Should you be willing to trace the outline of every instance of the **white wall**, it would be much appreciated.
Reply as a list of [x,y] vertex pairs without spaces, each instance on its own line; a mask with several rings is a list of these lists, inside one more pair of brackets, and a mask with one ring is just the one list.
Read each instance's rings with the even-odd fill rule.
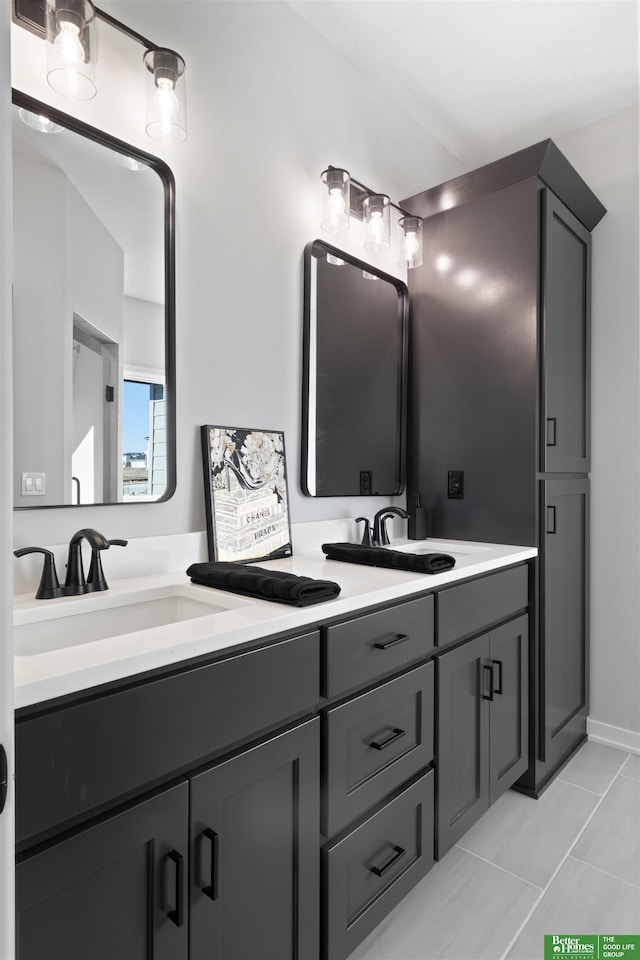
[[[80,526],[97,526],[110,536],[134,536],[202,530],[205,524],[199,426],[205,422],[285,429],[293,521],[371,514],[382,505],[378,498],[304,499],[299,489],[302,287],[302,255],[304,244],[320,235],[320,172],[329,164],[344,165],[362,182],[388,192],[395,200],[460,173],[462,165],[280,2],[106,2],[103,8],[155,42],[175,48],[187,59],[188,139],[185,144],[163,149],[145,137],[141,47],[100,25],[99,94],[93,102],[75,105],[56,97],[44,82],[44,44],[15,27],[14,86],[165,158],[176,176],[178,473],[176,494],[168,503],[91,509],[28,511],[16,515],[16,542],[59,543]],[[394,254],[377,262],[397,271]]]
[[638,110],[630,109],[556,139],[558,145],[609,211],[593,233],[591,563],[591,719],[640,734],[640,454],[639,219]]
[[131,296],[125,296],[123,303],[123,329],[124,333],[123,350],[123,359],[125,370],[130,370],[151,375],[163,372],[165,367],[164,333],[165,313],[163,305]]

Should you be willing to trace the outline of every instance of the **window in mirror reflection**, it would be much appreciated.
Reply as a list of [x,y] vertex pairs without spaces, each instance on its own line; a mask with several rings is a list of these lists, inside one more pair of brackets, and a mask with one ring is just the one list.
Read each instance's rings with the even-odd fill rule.
[[166,421],[163,383],[125,380],[123,394],[123,451],[122,455],[123,499],[141,501],[156,498],[166,488]]

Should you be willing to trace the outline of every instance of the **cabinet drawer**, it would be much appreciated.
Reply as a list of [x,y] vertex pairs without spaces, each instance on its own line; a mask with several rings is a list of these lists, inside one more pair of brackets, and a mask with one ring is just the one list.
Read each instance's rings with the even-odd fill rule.
[[330,836],[380,801],[430,762],[433,757],[434,665],[430,662],[338,707],[328,710],[324,717],[326,791],[323,804],[323,833]]
[[319,642],[317,631],[240,654],[212,663],[20,721],[16,726],[17,803],[16,839],[20,842],[117,798],[182,771],[277,724],[314,707],[318,700]]
[[327,697],[333,697],[399,670],[414,661],[425,658],[434,647],[434,597],[430,595],[326,628],[324,640],[325,664],[322,694]]
[[449,643],[480,632],[491,625],[499,622],[527,608],[528,602],[528,566],[522,565],[438,592],[438,626],[437,645],[443,646]]
[[324,848],[323,855],[326,912],[325,942],[327,946],[327,960],[343,960],[429,870],[433,864],[433,771],[429,771],[343,839]]

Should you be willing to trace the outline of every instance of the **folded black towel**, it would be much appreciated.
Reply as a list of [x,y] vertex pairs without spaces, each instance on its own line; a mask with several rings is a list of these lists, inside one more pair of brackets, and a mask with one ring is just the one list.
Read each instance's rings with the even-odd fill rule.
[[455,566],[455,559],[450,555],[439,553],[415,554],[379,547],[367,547],[349,543],[331,543],[321,546],[328,559],[415,572],[435,574],[451,569]]
[[340,593],[341,588],[337,583],[254,566],[249,567],[230,562],[204,562],[192,564],[186,571],[192,582],[245,596],[302,606],[319,603],[336,598]]

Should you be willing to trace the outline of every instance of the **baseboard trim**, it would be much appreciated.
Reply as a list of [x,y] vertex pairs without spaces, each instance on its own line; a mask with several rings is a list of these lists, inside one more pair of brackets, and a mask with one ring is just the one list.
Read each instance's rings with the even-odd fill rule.
[[640,733],[615,726],[588,718],[587,721],[587,731],[588,739],[597,742],[601,743],[635,754],[640,755]]

